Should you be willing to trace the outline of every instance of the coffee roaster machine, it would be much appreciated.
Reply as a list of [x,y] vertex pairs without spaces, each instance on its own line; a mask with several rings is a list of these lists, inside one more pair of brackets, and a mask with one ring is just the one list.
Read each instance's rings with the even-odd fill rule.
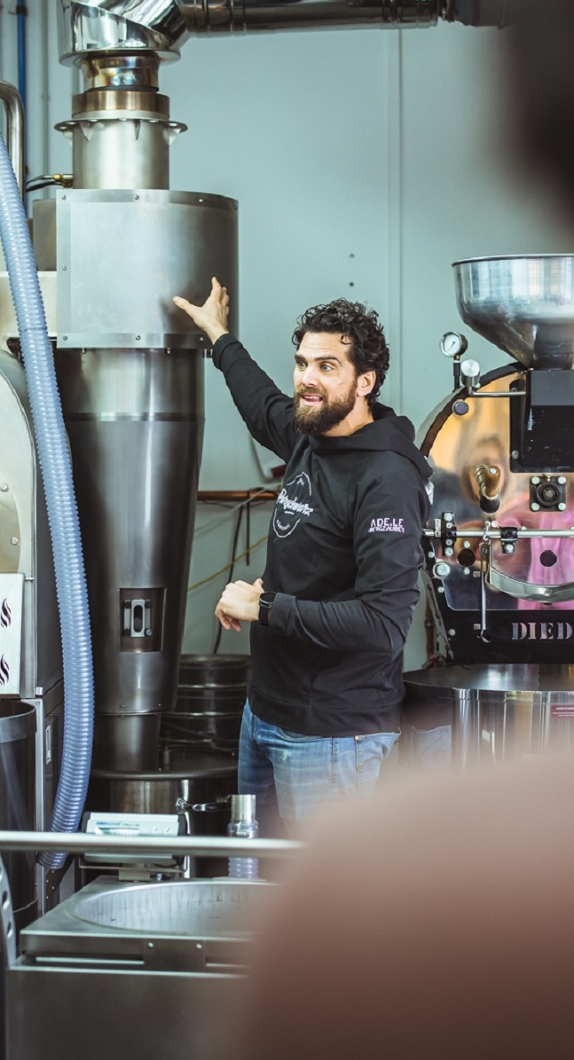
[[570,748],[574,736],[574,257],[549,255],[467,260],[454,263],[457,304],[464,323],[515,360],[481,378],[480,368],[461,333],[447,333],[441,340],[442,352],[453,359],[455,391],[431,416],[421,432],[421,446],[434,468],[435,496],[425,539],[425,571],[431,610],[429,625],[434,631],[430,668],[405,675],[407,691],[401,749],[403,763],[429,768],[449,764],[461,769],[477,763],[487,764],[549,749]]

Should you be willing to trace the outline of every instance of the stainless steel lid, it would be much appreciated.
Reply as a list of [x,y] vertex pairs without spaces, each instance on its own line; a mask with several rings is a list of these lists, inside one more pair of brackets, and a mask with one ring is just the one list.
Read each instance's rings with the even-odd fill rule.
[[446,695],[455,690],[474,690],[487,692],[570,693],[574,701],[574,666],[565,664],[474,664],[431,668],[408,672],[403,675],[406,688],[410,691],[433,690],[437,695],[442,691]]
[[256,795],[231,795],[231,821],[250,821],[255,820],[256,806]]

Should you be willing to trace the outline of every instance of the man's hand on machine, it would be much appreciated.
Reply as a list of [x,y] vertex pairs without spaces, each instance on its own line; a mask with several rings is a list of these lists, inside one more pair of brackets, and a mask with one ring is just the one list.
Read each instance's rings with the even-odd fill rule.
[[173,297],[173,303],[188,314],[198,327],[205,331],[213,345],[224,334],[228,334],[229,296],[226,288],[221,286],[217,279],[212,277],[212,289],[210,295],[202,306],[194,305],[181,296]]
[[233,629],[238,633],[241,629],[241,621],[251,622],[257,621],[259,616],[259,599],[263,590],[262,578],[258,578],[252,585],[241,580],[227,584],[215,610],[215,614],[225,630]]

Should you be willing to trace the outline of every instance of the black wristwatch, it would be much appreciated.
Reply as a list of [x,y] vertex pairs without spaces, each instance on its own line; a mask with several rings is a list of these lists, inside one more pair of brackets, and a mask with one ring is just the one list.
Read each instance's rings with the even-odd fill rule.
[[268,628],[270,613],[275,599],[276,593],[272,592],[263,592],[259,598],[259,614],[258,619],[260,624]]

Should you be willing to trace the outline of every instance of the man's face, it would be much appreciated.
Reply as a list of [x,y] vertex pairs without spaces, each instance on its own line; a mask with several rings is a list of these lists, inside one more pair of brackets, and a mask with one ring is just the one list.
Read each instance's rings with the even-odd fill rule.
[[358,377],[354,366],[348,356],[349,341],[337,334],[306,332],[295,355],[294,386],[294,423],[297,429],[303,433],[316,435],[323,434],[334,435],[345,432],[341,428],[349,414],[353,412],[358,401],[357,386]]

